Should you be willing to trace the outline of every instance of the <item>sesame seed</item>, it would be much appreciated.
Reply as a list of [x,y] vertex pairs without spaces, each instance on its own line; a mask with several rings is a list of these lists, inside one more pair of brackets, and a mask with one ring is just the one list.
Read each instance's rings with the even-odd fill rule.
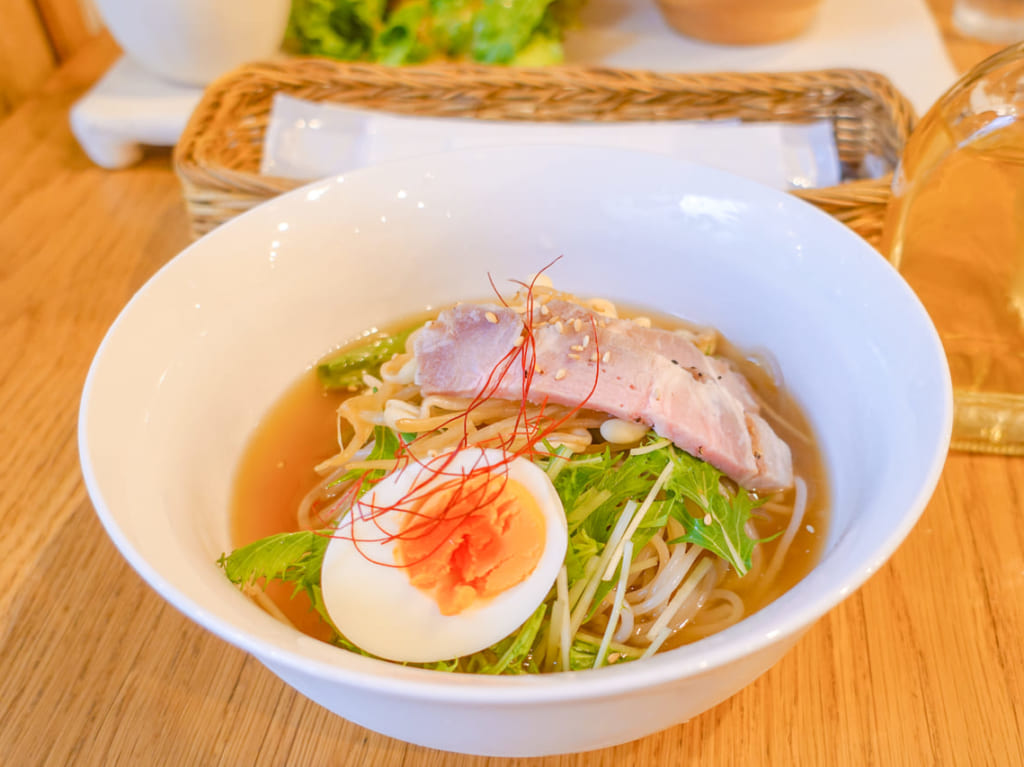
[[561,320],[557,320],[554,324],[555,328],[560,334],[564,334],[564,326]]
[[704,525],[708,525],[712,524],[713,519],[710,513],[709,513],[704,516],[703,521]]
[[590,336],[588,335],[584,335],[583,341],[582,343],[582,347],[585,348],[589,345],[590,340]]
[[590,359],[591,362],[597,362],[599,357],[598,353],[596,351],[591,354]]
[[555,380],[561,380],[565,378],[567,374],[566,369],[562,368],[557,371],[554,376]]
[[495,313],[489,311],[485,313],[485,317],[488,322],[492,324],[498,324],[498,319]]
[[540,308],[540,313],[545,316],[549,315],[550,314],[550,310],[547,306],[546,304],[542,304]]
[[581,355],[573,353],[569,353],[567,356],[571,359],[575,360],[579,360]]
[[610,357],[610,351],[606,351],[602,357],[602,361],[606,363],[609,361]]
[[619,652],[612,652],[607,657],[607,663],[614,663],[620,659],[621,655]]
[[815,533],[815,529],[812,525],[808,524],[805,528],[807,532],[812,534]]
[[579,352],[583,351],[584,347],[585,346],[579,345],[573,345],[570,347],[572,351]]
[[581,318],[576,318],[573,322],[574,331],[578,332],[582,330],[583,324]]

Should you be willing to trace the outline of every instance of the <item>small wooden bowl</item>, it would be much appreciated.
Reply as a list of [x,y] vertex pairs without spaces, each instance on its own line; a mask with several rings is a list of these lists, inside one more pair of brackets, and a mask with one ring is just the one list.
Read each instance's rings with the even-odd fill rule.
[[687,36],[714,43],[735,44],[760,44],[778,42],[799,36],[810,26],[820,8],[821,0],[656,0],[666,21],[677,31]]

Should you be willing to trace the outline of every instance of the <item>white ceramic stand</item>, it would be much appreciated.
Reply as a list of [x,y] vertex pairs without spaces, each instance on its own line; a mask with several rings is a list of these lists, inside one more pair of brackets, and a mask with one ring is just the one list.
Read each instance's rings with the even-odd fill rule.
[[144,145],[174,146],[202,94],[202,88],[176,84],[152,75],[125,55],[71,108],[70,119],[73,133],[91,160],[101,167],[115,169],[132,165],[141,158]]

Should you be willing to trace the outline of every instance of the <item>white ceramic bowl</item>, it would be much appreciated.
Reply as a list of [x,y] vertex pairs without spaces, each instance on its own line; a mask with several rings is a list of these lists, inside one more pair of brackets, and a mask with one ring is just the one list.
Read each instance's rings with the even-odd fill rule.
[[250,61],[272,57],[280,51],[288,20],[291,0],[116,0],[94,0],[108,29],[127,54],[149,71],[163,78],[188,85],[203,86],[233,68]]
[[[917,520],[939,477],[951,429],[951,390],[944,354],[929,319],[909,288],[875,251],[839,223],[795,199],[716,171],[646,154],[583,148],[521,147],[438,155],[360,171],[304,187],[232,221],[188,248],[144,286],[114,323],[96,355],[82,395],[79,438],[84,477],[100,518],[123,555],[158,592],[198,623],[254,655],[286,682],[335,713],[380,732],[430,747],[478,754],[536,755],[592,749],[624,742],[687,720],[738,691],[772,666],[813,622],[857,588],[887,560]],[[641,304],[716,326],[741,347],[770,349],[819,435],[832,485],[831,527],[823,560],[802,582],[771,605],[719,635],[638,663],[584,672],[529,678],[486,678],[422,671],[362,658],[304,637],[265,614],[230,585],[214,562],[229,547],[227,503],[237,461],[253,428],[271,402],[318,357],[372,325],[430,306],[488,294],[487,272],[497,279],[525,277],[558,256],[565,256],[550,272],[559,287]]]

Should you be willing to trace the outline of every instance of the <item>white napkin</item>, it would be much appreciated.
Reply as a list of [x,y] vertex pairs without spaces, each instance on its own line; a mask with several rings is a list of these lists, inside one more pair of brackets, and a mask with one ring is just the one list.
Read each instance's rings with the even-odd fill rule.
[[455,118],[406,117],[302,100],[278,93],[274,101],[264,143],[261,173],[303,180],[311,180],[393,160],[462,148],[535,144],[608,146],[655,152],[723,169],[780,189],[832,186],[840,182],[840,167],[831,124],[827,120],[799,126],[778,123],[702,122],[560,123],[502,122]]

